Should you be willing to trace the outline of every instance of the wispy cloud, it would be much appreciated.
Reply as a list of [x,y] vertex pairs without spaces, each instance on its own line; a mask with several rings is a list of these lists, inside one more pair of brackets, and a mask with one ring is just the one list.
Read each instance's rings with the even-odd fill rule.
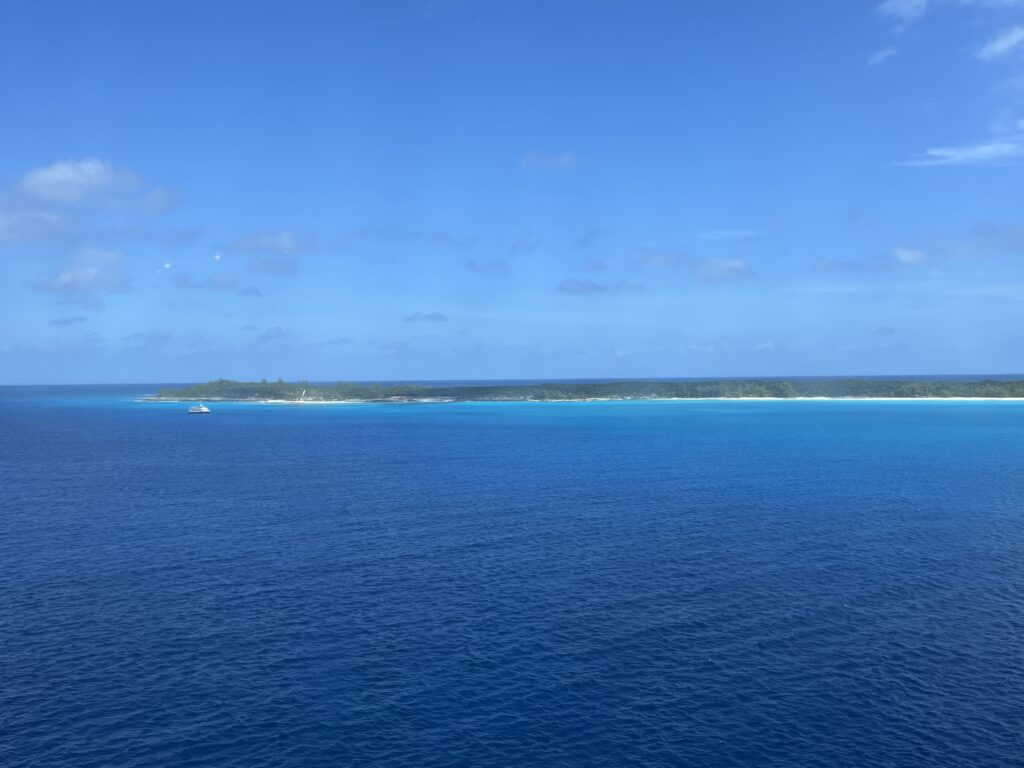
[[138,332],[122,337],[121,341],[125,343],[125,349],[133,351],[146,351],[162,349],[166,347],[172,342],[173,338],[172,334],[162,331],[150,331],[146,332]]
[[274,256],[268,255],[254,257],[249,261],[248,266],[249,271],[258,274],[266,274],[280,276],[295,276],[298,272],[298,264],[296,258],[292,256]]
[[306,233],[299,233],[288,230],[278,231],[253,233],[239,238],[225,247],[225,250],[238,253],[281,255],[292,255],[312,250],[317,242],[313,235]]
[[728,258],[710,258],[691,261],[689,268],[692,275],[703,282],[728,282],[742,280],[752,276],[753,272],[748,263],[742,259]]
[[1022,155],[1022,145],[1015,140],[1003,140],[963,146],[943,147],[927,149],[922,157],[902,162],[897,164],[911,166],[949,166],[987,164],[1011,160]]
[[799,293],[822,294],[851,294],[864,292],[872,289],[871,285],[844,284],[820,284],[798,285],[789,286],[787,290]]
[[1011,226],[991,221],[978,221],[971,228],[965,241],[953,249],[952,255],[963,258],[994,257],[1024,255],[1024,226]]
[[175,275],[173,281],[177,288],[189,290],[206,290],[232,293],[242,296],[258,297],[263,295],[255,286],[244,284],[239,274],[234,272],[220,272],[209,275],[205,280],[195,280],[189,273],[180,273]]
[[582,232],[577,239],[577,245],[582,248],[589,248],[607,238],[614,231],[609,227],[589,227]]
[[898,53],[898,48],[890,46],[878,50],[872,54],[866,62],[866,66],[869,68],[874,67],[893,57]]
[[200,227],[181,227],[162,229],[140,226],[115,226],[96,230],[89,235],[90,240],[105,244],[120,245],[131,243],[150,243],[161,246],[177,248],[193,245],[199,240],[204,230]]
[[908,24],[918,20],[934,7],[942,5],[988,9],[1002,9],[1016,7],[1024,5],[1024,0],[884,0],[877,7],[878,12],[884,16],[900,23]]
[[689,256],[684,252],[679,250],[649,247],[636,248],[634,253],[641,266],[656,269],[677,269],[689,263]]
[[389,341],[376,344],[375,348],[381,351],[402,354],[408,354],[415,351],[414,347],[407,341],[402,340],[396,341]]
[[900,247],[892,250],[887,258],[861,259],[845,259],[823,258],[816,261],[815,265],[816,271],[837,274],[862,275],[880,274],[891,272],[899,265],[910,266],[921,266],[929,263],[929,255],[924,251],[916,248]]
[[892,256],[898,263],[906,265],[918,265],[925,264],[928,260],[927,254],[922,250],[910,248],[898,248],[893,250]]
[[531,253],[536,251],[542,244],[542,240],[531,233],[523,233],[514,239],[509,247],[509,256],[515,256],[524,253]]
[[72,228],[72,222],[64,214],[51,210],[42,210],[15,204],[8,201],[0,200],[0,244],[23,244],[40,241],[56,239],[66,236]]
[[843,274],[869,274],[889,271],[894,268],[891,264],[879,261],[873,261],[846,259],[822,258],[815,261],[815,267],[817,271],[828,273]]
[[1004,56],[1012,52],[1024,43],[1024,25],[1019,25],[1004,30],[998,35],[989,41],[976,52],[977,57],[986,61]]
[[258,345],[283,342],[291,338],[293,334],[280,326],[274,326],[268,328],[256,337],[255,343]]
[[131,277],[122,270],[122,256],[116,252],[93,249],[83,249],[53,276],[34,284],[35,290],[60,294],[66,302],[79,303],[97,309],[103,306],[101,295],[108,293],[123,293],[131,289]]
[[135,186],[139,183],[138,177],[132,172],[116,168],[107,162],[95,159],[63,161],[31,170],[21,179],[20,186],[30,196],[44,200],[62,203],[77,203],[90,199],[108,195]]
[[51,319],[49,322],[50,325],[59,326],[67,326],[85,322],[86,318],[83,316],[74,316],[70,317],[64,317]]
[[[645,267],[656,269],[687,270],[692,277],[702,282],[711,283],[740,281],[753,276],[753,271],[745,259],[718,257],[694,259],[684,252],[670,249],[651,248],[647,247],[636,251],[640,264]],[[749,231],[745,230],[718,230],[721,239],[744,239]]]
[[481,262],[476,259],[470,259],[466,264],[466,268],[471,272],[476,274],[491,275],[504,275],[510,273],[510,268],[507,260],[501,257],[497,257],[490,260]]
[[884,0],[877,8],[879,13],[885,16],[896,20],[900,22],[907,23],[914,21],[921,17],[926,11],[928,7],[928,0]]
[[627,281],[607,282],[600,282],[589,279],[568,278],[558,283],[557,290],[562,293],[577,295],[595,295],[628,293],[642,290],[642,286]]
[[708,354],[713,354],[716,350],[716,346],[711,343],[691,343],[682,350],[687,353]]
[[529,151],[520,156],[519,161],[520,167],[526,169],[540,169],[573,170],[580,166],[580,159],[574,152],[547,153],[535,151]]
[[70,249],[86,247],[116,247],[128,242],[148,241],[174,245],[195,237],[195,228],[166,231],[153,231],[146,222],[150,217],[169,211],[181,197],[175,190],[148,184],[140,174],[99,159],[89,158],[78,160],[64,160],[29,170],[17,181],[0,192],[0,245],[23,245],[59,241]]
[[433,248],[457,250],[466,248],[473,243],[473,238],[459,233],[441,230],[418,229],[398,226],[392,227],[388,226],[380,227],[373,226],[349,229],[339,234],[335,240],[336,247],[347,250],[353,249],[365,242],[377,241],[382,243],[414,244]]
[[404,318],[403,321],[413,323],[431,323],[446,322],[449,320],[448,316],[440,312],[435,311],[426,313],[416,312]]
[[91,205],[105,208],[142,214],[155,214],[168,210],[178,202],[178,193],[165,187],[149,186],[139,174],[128,169],[117,167],[106,161],[93,158],[74,160],[66,160],[30,170],[18,183],[18,188],[26,197],[45,203],[59,205]]

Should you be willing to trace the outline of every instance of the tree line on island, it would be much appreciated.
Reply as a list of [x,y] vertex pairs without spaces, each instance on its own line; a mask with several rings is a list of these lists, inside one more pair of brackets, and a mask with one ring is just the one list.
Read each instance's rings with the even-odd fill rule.
[[224,379],[159,391],[157,397],[163,399],[196,400],[368,401],[452,400],[457,401],[539,401],[605,399],[724,398],[978,398],[1001,398],[1024,397],[1024,380],[950,380],[850,378],[808,378],[804,379],[728,379],[526,383],[522,384],[482,384],[320,383],[275,381],[244,382]]

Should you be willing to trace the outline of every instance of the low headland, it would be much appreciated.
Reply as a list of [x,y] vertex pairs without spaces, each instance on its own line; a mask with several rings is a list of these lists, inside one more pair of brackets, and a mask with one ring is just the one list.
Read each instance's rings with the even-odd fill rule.
[[560,401],[694,399],[1024,399],[1024,379],[945,380],[925,378],[787,378],[740,379],[590,381],[586,382],[423,384],[381,383],[320,383],[275,381],[243,382],[224,379],[162,390],[150,399],[165,401],[245,401],[315,403],[345,402]]

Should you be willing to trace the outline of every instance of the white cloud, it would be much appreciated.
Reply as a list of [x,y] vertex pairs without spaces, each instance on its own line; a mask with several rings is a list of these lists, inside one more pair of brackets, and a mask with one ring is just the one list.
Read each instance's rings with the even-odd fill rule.
[[130,241],[152,241],[172,245],[186,244],[194,240],[197,231],[193,228],[161,232],[133,223],[137,219],[160,214],[172,208],[181,197],[177,192],[164,187],[148,186],[141,176],[130,170],[116,167],[106,161],[91,158],[78,160],[65,160],[29,170],[14,184],[0,191],[0,244],[28,244],[62,239],[68,245],[92,246]]
[[142,194],[134,203],[135,212],[148,215],[158,215],[174,208],[180,201],[182,196],[179,191],[164,187],[156,186]]
[[139,185],[141,180],[133,172],[116,168],[109,163],[95,159],[63,161],[29,171],[20,181],[20,188],[34,198],[51,202],[71,204],[108,196]]
[[[26,209],[15,207],[8,209],[0,208],[0,244],[9,243],[26,243],[62,237],[69,230],[70,224],[64,216],[55,211]],[[1,207],[5,201],[0,201]]]
[[568,278],[558,283],[557,290],[565,294],[586,295],[617,294],[634,292],[643,289],[639,285],[625,281],[605,283],[592,280],[588,278],[581,279],[573,278]]
[[466,264],[466,268],[471,272],[476,274],[503,275],[510,273],[510,267],[506,259],[502,257],[497,257],[488,261],[479,261],[476,259],[470,259]]
[[1024,226],[1005,225],[994,221],[978,221],[971,228],[966,240],[952,250],[955,255],[964,258],[1019,255],[1024,254]]
[[93,249],[83,249],[51,278],[38,282],[34,286],[37,290],[61,294],[69,301],[74,301],[95,306],[102,306],[98,294],[124,292],[131,288],[131,278],[121,270],[122,257],[116,252]]
[[999,111],[995,117],[989,122],[989,133],[995,139],[1015,141],[1024,137],[1024,120],[1017,117],[1018,110],[1014,107],[1009,107]]
[[228,250],[239,252],[263,254],[293,254],[299,252],[311,250],[315,244],[315,239],[310,235],[284,230],[283,231],[254,233],[240,238],[228,246]]
[[241,275],[235,272],[218,272],[208,275],[205,280],[194,280],[190,273],[179,273],[174,276],[173,283],[178,289],[220,291],[246,296],[259,297],[263,295],[255,286],[244,284]]
[[990,60],[1007,55],[1014,50],[1024,42],[1024,25],[1018,25],[1005,30],[985,44],[976,54],[982,60]]
[[897,54],[898,50],[894,47],[886,47],[875,52],[867,61],[866,66],[870,68],[878,65]]
[[279,276],[295,276],[298,272],[298,262],[296,258],[292,256],[280,256],[267,255],[251,257],[248,266],[249,272]]
[[1018,7],[1024,5],[1024,0],[946,0],[947,4],[964,7],[976,7],[986,9],[1001,9]]
[[816,261],[815,267],[818,271],[841,274],[868,274],[888,271],[892,269],[891,264],[885,262],[848,259],[821,258]]
[[86,317],[82,316],[73,316],[71,317],[62,317],[51,319],[49,322],[50,325],[59,326],[68,326],[78,324],[86,321]]
[[423,323],[427,323],[448,322],[448,316],[440,312],[433,311],[428,313],[416,312],[404,318],[404,322]]
[[509,247],[508,252],[510,256],[514,256],[526,253],[533,253],[541,246],[543,242],[539,237],[527,232],[520,235],[514,239]]
[[702,344],[694,343],[686,346],[686,351],[689,352],[704,354],[710,354],[715,352],[716,347],[712,344]]
[[690,266],[691,272],[697,279],[707,282],[723,282],[741,280],[751,276],[752,271],[748,263],[741,259],[719,258],[711,258],[692,262]]
[[589,227],[583,231],[577,239],[577,245],[582,248],[591,247],[605,239],[614,232],[610,227]]
[[255,342],[257,345],[282,342],[287,340],[293,336],[293,334],[280,326],[274,326],[267,329],[257,337]]
[[646,267],[658,269],[674,269],[679,268],[687,264],[689,258],[686,253],[678,250],[647,247],[642,247],[635,250],[640,263]]
[[451,231],[425,230],[403,227],[390,226],[386,227],[365,227],[350,229],[343,232],[335,239],[333,247],[348,250],[367,245],[378,246],[389,246],[393,244],[410,244],[421,245],[433,248],[464,249],[473,243],[473,237]]
[[954,147],[933,148],[926,150],[923,157],[901,163],[902,165],[921,166],[940,166],[963,165],[990,163],[1014,158],[1020,155],[1023,147],[1018,143],[1013,141],[996,141],[979,144]]
[[893,258],[899,263],[909,265],[917,265],[926,263],[928,259],[927,254],[921,250],[908,248],[897,248],[892,253]]
[[878,6],[878,10],[881,14],[905,23],[913,21],[917,19],[924,14],[928,7],[928,0],[885,0]]
[[989,9],[1011,8],[1024,5],[1024,0],[885,0],[877,6],[878,13],[902,23],[907,24],[918,20],[929,10],[940,5]]

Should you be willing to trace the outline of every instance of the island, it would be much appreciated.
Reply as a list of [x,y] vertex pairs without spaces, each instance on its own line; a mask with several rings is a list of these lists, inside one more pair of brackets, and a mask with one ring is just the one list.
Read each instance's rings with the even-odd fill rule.
[[663,380],[615,380],[531,383],[367,383],[349,382],[323,383],[274,381],[244,382],[225,379],[161,390],[149,399],[171,401],[251,401],[308,403],[353,402],[581,401],[594,400],[731,399],[912,399],[957,398],[997,399],[1024,398],[1024,379],[986,379],[866,378],[751,378]]

